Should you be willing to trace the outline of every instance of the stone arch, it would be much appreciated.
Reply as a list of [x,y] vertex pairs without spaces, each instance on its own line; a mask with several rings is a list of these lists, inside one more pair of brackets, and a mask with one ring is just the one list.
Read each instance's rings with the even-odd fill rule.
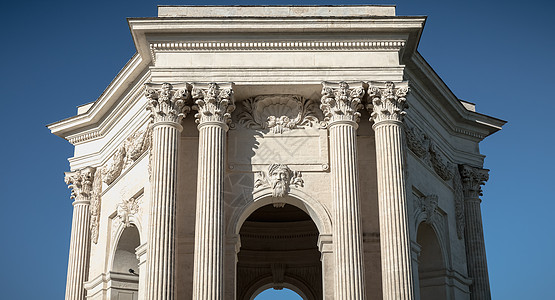
[[427,299],[434,300],[447,299],[448,291],[448,275],[445,259],[436,229],[434,229],[433,225],[425,222],[421,222],[417,229],[417,242],[420,247],[420,252],[418,258],[418,278],[420,294],[420,299]]
[[[306,285],[299,281],[293,278],[286,276],[286,282],[284,282],[283,287],[292,290],[305,300],[314,300],[316,299],[314,295]],[[258,295],[264,291],[269,289],[273,286],[271,278],[265,278],[254,284],[251,289],[246,293],[250,295],[246,300],[254,300]]]
[[309,215],[318,228],[320,235],[332,235],[332,222],[331,215],[325,207],[318,201],[298,189],[292,187],[287,197],[279,198],[272,197],[272,188],[263,188],[254,192],[252,200],[239,207],[234,211],[227,229],[227,235],[234,236],[238,234],[244,221],[245,221],[250,214],[259,208],[269,204],[278,203],[285,203],[295,206],[304,211]]

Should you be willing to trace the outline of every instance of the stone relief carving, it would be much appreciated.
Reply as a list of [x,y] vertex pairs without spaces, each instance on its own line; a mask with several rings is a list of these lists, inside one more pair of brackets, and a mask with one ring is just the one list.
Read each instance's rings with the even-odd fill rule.
[[[464,236],[465,221],[464,208],[464,191],[461,177],[458,170],[456,170],[452,173],[454,174],[453,179],[453,184],[455,200],[455,214],[457,235],[458,239],[462,239]],[[454,169],[457,169],[455,165]]]
[[92,194],[90,207],[91,221],[90,226],[91,234],[91,238],[94,244],[98,243],[99,230],[99,226],[101,206],[102,180],[102,168],[97,168],[95,173],[93,182],[92,187]]
[[444,181],[448,181],[449,180],[453,177],[452,164],[446,161],[440,153],[435,145],[431,144],[430,147],[430,157],[432,165],[435,171]]
[[433,224],[437,222],[439,212],[438,211],[438,206],[439,202],[438,200],[438,196],[434,194],[432,194],[422,197],[417,197],[416,203],[418,208],[424,215],[424,221],[429,224]]
[[446,158],[443,156],[438,148],[428,136],[418,128],[407,126],[406,129],[406,135],[407,147],[417,156],[433,168],[437,175],[441,177],[444,181],[448,181],[452,179],[454,174],[453,170],[454,168],[452,163],[448,162]]
[[275,134],[280,134],[286,131],[307,126],[311,127],[318,122],[316,106],[313,100],[307,99],[297,95],[262,95],[243,100],[244,111],[238,117],[239,123],[247,128],[264,130],[268,129]]
[[124,142],[118,149],[107,164],[102,169],[103,182],[109,185],[116,179],[119,177],[124,169],[135,161],[146,151],[151,147],[152,131],[150,127],[148,128],[134,133],[124,141]]
[[284,197],[289,193],[290,189],[290,185],[294,185],[296,187],[301,187],[305,184],[302,178],[301,172],[297,171],[292,171],[288,166],[281,164],[273,164],[269,166],[269,167],[267,172],[258,172],[256,176],[254,188],[256,189],[262,187],[271,187],[273,191],[272,196],[275,197]]
[[482,195],[482,191],[481,187],[489,178],[489,170],[477,168],[466,165],[459,165],[459,169],[462,181],[464,194],[465,198],[477,199]]
[[130,216],[133,215],[137,214],[139,210],[138,197],[133,197],[127,200],[123,199],[122,202],[118,204],[117,209],[117,218],[119,218],[120,222],[124,224],[125,228],[131,226],[130,221]]
[[65,181],[67,185],[68,183],[68,188],[72,190],[70,198],[76,201],[90,201],[90,198],[92,190],[92,185],[96,168],[92,167],[88,167],[72,172],[65,172]]
[[147,108],[150,112],[152,121],[155,123],[160,122],[165,122],[180,123],[183,118],[190,112],[190,107],[186,103],[190,95],[187,89],[187,84],[176,85],[176,90],[173,85],[169,83],[156,84],[152,83],[146,83],[145,95],[148,100],[148,106]]
[[404,110],[409,107],[406,102],[406,96],[409,90],[408,86],[404,83],[398,83],[398,87],[392,82],[379,83],[375,82],[371,82],[368,90],[369,102],[366,107],[371,115],[371,119],[376,123],[387,120],[402,121],[406,113]]
[[196,123],[201,124],[207,122],[222,122],[228,125],[231,121],[231,114],[235,109],[232,85],[231,83],[219,85],[215,83],[210,83],[208,84],[193,84],[192,95],[195,104],[192,108],[199,112],[195,115]]
[[320,107],[324,114],[324,121],[328,123],[328,124],[336,121],[351,121],[358,122],[360,119],[360,113],[357,111],[362,108],[361,100],[365,93],[362,82],[351,83],[341,82],[337,83],[323,82],[322,94]]

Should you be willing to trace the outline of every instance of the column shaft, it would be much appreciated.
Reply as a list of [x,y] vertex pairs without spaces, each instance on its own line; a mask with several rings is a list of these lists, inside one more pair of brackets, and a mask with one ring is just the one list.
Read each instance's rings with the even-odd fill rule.
[[376,144],[377,172],[381,255],[382,271],[382,283],[384,300],[403,300],[414,299],[414,285],[411,258],[411,253],[408,222],[404,162],[404,153],[402,123],[397,121],[385,121],[374,125]]
[[85,295],[84,282],[87,281],[88,273],[90,241],[90,231],[89,233],[90,224],[89,201],[75,201],[74,204],[72,225],[69,257],[67,278],[66,293],[65,300],[85,300]]
[[335,248],[335,264],[336,300],[365,299],[365,292],[364,269],[360,212],[360,206],[358,188],[358,176],[356,142],[356,122],[351,124],[343,123],[335,124],[330,127],[331,161],[335,224],[333,232]]
[[223,263],[223,222],[224,212],[223,189],[224,161],[225,131],[222,124],[208,124],[199,126],[199,154],[196,215],[195,232],[195,242],[193,292],[193,299],[202,300],[222,300],[224,288],[223,275],[224,268]]
[[476,198],[474,199],[465,199],[465,234],[467,261],[469,276],[473,281],[471,287],[470,286],[472,300],[490,300],[491,298],[485,246],[480,205],[480,200]]
[[151,208],[150,213],[147,258],[147,296],[149,300],[167,300],[174,299],[175,263],[175,230],[177,163],[178,140],[180,132],[177,125],[155,123],[152,135],[153,142],[152,149]]

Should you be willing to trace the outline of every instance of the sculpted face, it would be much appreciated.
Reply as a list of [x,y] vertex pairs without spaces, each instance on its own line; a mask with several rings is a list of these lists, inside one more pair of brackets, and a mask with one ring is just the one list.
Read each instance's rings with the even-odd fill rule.
[[270,176],[271,185],[273,189],[273,197],[282,197],[286,195],[289,184],[290,178],[290,169],[283,165],[276,165],[278,164],[270,166],[269,174]]

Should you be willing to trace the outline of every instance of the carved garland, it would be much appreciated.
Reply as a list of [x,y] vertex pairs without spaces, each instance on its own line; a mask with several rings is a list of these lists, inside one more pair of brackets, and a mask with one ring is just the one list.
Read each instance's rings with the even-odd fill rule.
[[438,148],[426,134],[416,127],[406,127],[406,138],[407,146],[417,157],[421,158],[424,162],[432,167],[438,176],[439,176],[445,181],[451,180],[454,174],[453,170],[454,168],[452,163],[448,162],[440,152]]
[[318,122],[316,106],[313,100],[308,99],[295,95],[263,95],[247,99],[243,102],[244,111],[238,117],[240,124],[250,129],[259,129],[264,130],[268,129],[275,134],[280,134],[286,131],[307,126],[311,127]]
[[[464,208],[464,189],[462,184],[462,180],[458,170],[454,170],[453,185],[455,192],[454,194],[455,198],[455,211],[456,225],[457,235],[458,239],[462,239],[464,236],[465,221]],[[455,169],[458,167],[454,167]]]

